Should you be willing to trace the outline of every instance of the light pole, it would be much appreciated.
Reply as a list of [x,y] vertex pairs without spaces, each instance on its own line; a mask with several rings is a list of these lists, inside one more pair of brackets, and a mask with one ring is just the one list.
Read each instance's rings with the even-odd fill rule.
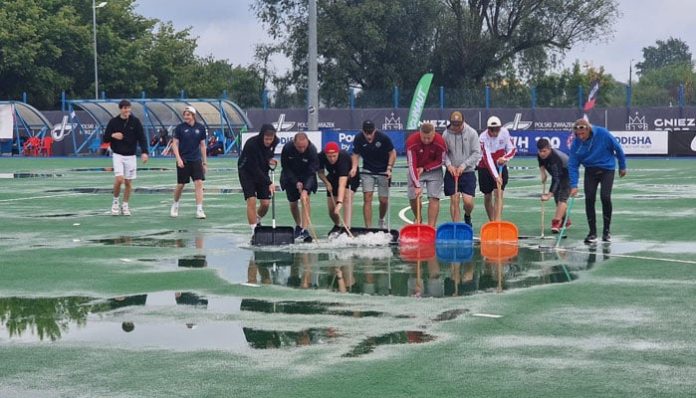
[[95,90],[95,99],[99,99],[98,92],[98,73],[97,52],[97,43],[96,20],[96,9],[101,8],[107,5],[107,2],[100,2],[99,4],[95,4],[95,0],[92,0],[93,22],[93,28],[94,62],[94,68]]
[[317,4],[316,0],[309,0],[309,5],[308,9],[309,13],[308,22],[308,107],[308,127],[310,131],[318,131],[319,109],[318,80],[317,49]]
[[629,87],[632,87],[632,67],[634,59],[630,59],[629,68],[629,81],[628,83]]

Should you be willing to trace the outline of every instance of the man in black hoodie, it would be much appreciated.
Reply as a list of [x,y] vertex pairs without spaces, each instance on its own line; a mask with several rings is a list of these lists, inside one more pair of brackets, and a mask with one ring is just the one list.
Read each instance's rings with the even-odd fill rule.
[[[238,173],[246,202],[248,222],[253,232],[267,212],[269,207],[271,197],[274,193],[275,187],[269,176],[269,171],[277,166],[277,161],[273,159],[276,147],[279,141],[276,135],[276,129],[270,124],[263,124],[258,135],[248,139],[244,146],[238,161]],[[260,201],[257,211],[256,204],[257,197]]]
[[[148,160],[148,146],[143,127],[139,119],[131,114],[131,103],[124,99],[119,102],[119,115],[111,119],[107,125],[103,138],[103,143],[110,143],[111,149],[113,153],[112,158],[115,177],[113,188],[113,201],[111,211],[111,215],[119,215],[130,216],[131,214],[128,203],[132,189],[131,180],[136,179],[137,163],[135,153],[139,144],[142,153],[141,158],[144,165]],[[119,207],[119,197],[122,184],[126,184],[123,199],[123,204]]]
[[[290,203],[291,213],[296,224],[295,231],[296,238],[306,239],[310,236],[306,229],[309,224],[310,207],[309,198],[310,193],[315,193],[317,189],[317,180],[316,173],[319,168],[319,161],[317,149],[310,141],[306,133],[298,132],[291,141],[285,144],[281,153],[281,162],[282,170],[280,183],[282,188],[286,191],[287,198]],[[300,218],[298,203],[299,198],[303,201],[304,212]]]

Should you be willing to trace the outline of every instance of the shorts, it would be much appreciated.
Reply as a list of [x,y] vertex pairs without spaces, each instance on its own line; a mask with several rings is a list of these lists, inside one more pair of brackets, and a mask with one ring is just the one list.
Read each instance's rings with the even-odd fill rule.
[[[348,187],[351,191],[356,192],[360,184],[360,178],[358,176],[351,178],[349,176],[348,183]],[[330,197],[332,193],[334,197],[338,197],[338,178],[335,179],[329,178],[328,179],[332,186],[332,190],[330,193],[327,189],[327,197]]]
[[253,197],[257,198],[261,200],[267,200],[271,199],[271,194],[269,188],[269,184],[267,184],[265,180],[257,180],[252,177],[242,170],[239,170],[239,178],[245,200]]
[[205,180],[204,168],[201,160],[190,161],[184,160],[184,165],[183,169],[177,166],[177,184],[186,184],[190,182],[190,181]]
[[[471,196],[475,196],[476,180],[475,172],[471,171],[472,172],[466,172],[459,176],[458,181],[458,188],[457,192],[465,194]],[[448,172],[450,171],[445,171],[444,180],[444,190],[445,196],[451,196],[455,194],[455,189],[454,180],[453,176]]]
[[363,170],[360,174],[360,183],[363,187],[363,192],[375,192],[375,186],[377,186],[378,194],[379,197],[388,197],[389,195],[390,179],[386,175],[376,174],[372,174],[368,171]]
[[[489,194],[497,188],[497,184],[495,180],[490,173],[488,169],[484,167],[485,168],[478,168],[478,180],[481,192],[485,194]],[[507,184],[508,180],[508,170],[507,165],[503,167],[502,175],[503,179],[502,188],[504,190]]]
[[[437,169],[421,173],[419,180],[421,187],[425,186],[425,191],[428,198],[433,198],[440,199],[443,191],[443,174],[441,169],[437,167]],[[415,187],[409,178],[408,191],[408,195],[409,199],[416,199]]]
[[570,194],[570,183],[568,178],[561,180],[560,186],[558,190],[554,194],[554,198],[556,205],[560,202],[564,203],[568,201]]
[[[286,196],[289,202],[297,202],[301,196],[295,184],[289,182],[281,180],[281,188],[286,191]],[[305,176],[298,178],[298,182],[302,182],[305,187],[303,190],[307,190],[310,194],[316,192],[317,182],[316,177],[316,173],[309,176]]]
[[137,161],[135,155],[121,155],[113,152],[112,156],[113,168],[115,176],[121,176],[128,180],[132,180],[136,179],[137,175]]

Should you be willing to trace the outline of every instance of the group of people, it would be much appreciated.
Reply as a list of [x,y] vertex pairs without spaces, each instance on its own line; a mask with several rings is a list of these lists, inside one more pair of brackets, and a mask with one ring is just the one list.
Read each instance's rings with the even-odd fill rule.
[[[439,203],[443,193],[450,198],[450,216],[455,223],[462,221],[471,226],[477,182],[484,199],[484,206],[489,220],[496,220],[496,209],[508,182],[508,164],[515,157],[516,149],[509,132],[495,115],[488,118],[486,128],[480,135],[466,123],[460,111],[451,112],[447,129],[440,136],[431,123],[423,123],[418,131],[406,139],[406,153],[408,172],[408,198],[417,223],[421,223],[421,196],[428,197],[427,223],[435,228],[440,208]],[[389,135],[377,130],[373,122],[367,119],[354,139],[352,153],[342,150],[337,142],[327,142],[320,152],[304,132],[299,132],[282,147],[280,161],[280,186],[285,192],[294,222],[296,239],[310,238],[311,212],[310,196],[317,192],[319,178],[326,187],[328,213],[334,224],[332,232],[351,227],[353,198],[361,185],[363,193],[363,218],[365,227],[371,228],[373,224],[372,204],[375,190],[379,201],[378,228],[384,230],[389,209],[390,184],[397,154]],[[549,173],[552,179],[549,191],[541,195],[541,201],[555,200],[557,207],[550,227],[555,234],[560,231],[564,218],[566,228],[572,224],[566,215],[568,198],[578,195],[579,165],[585,166],[584,186],[586,211],[589,228],[585,243],[597,242],[595,207],[596,195],[599,186],[603,213],[602,240],[609,242],[612,213],[611,195],[617,159],[621,178],[626,175],[626,159],[620,144],[605,128],[592,125],[585,119],[579,119],[573,125],[574,138],[568,155],[552,147],[547,139],[538,139],[538,162],[544,187]],[[246,201],[247,221],[253,233],[268,212],[272,195],[276,192],[274,171],[279,162],[274,158],[279,141],[274,125],[263,123],[258,134],[246,141],[238,160],[239,181]],[[136,148],[140,146],[143,164],[148,161],[146,138],[140,121],[131,114],[131,104],[125,99],[119,103],[120,114],[112,119],[107,126],[103,141],[111,144],[115,177],[111,215],[131,215],[128,203],[136,173]],[[196,218],[206,218],[203,208],[203,182],[207,171],[206,128],[196,120],[196,110],[188,105],[183,112],[184,122],[175,128],[171,146],[177,164],[177,183],[170,215],[177,218],[180,198],[186,184],[193,180],[195,186]],[[122,184],[125,188],[122,204],[119,200]]]

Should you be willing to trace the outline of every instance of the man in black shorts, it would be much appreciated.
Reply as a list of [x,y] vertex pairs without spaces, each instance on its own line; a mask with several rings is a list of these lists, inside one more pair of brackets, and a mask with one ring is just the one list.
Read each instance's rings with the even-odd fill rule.
[[[281,163],[282,169],[280,183],[282,189],[286,191],[287,198],[290,203],[290,210],[296,224],[295,231],[296,238],[307,240],[310,236],[306,229],[309,224],[309,216],[311,212],[309,197],[310,193],[315,193],[317,189],[316,173],[319,168],[319,161],[316,147],[310,142],[306,133],[300,132],[294,136],[293,140],[285,144],[281,153]],[[297,201],[302,198],[303,208],[303,213],[301,217]]]
[[383,229],[386,227],[384,219],[387,213],[389,197],[389,189],[393,166],[396,160],[396,151],[389,136],[375,129],[374,123],[369,120],[363,121],[362,132],[356,135],[353,143],[352,166],[350,173],[351,178],[357,175],[359,159],[361,156],[363,160],[362,172],[360,174],[360,181],[363,187],[364,199],[363,215],[366,228],[370,228],[372,224],[372,200],[374,191],[378,190],[379,204],[379,228]]
[[[277,162],[273,157],[279,141],[276,135],[276,129],[270,124],[263,124],[258,135],[247,140],[238,159],[238,170],[239,178],[246,202],[246,210],[248,222],[253,232],[267,212],[269,207],[271,195],[275,193],[275,187],[269,175],[270,169],[275,169]],[[260,203],[257,211],[256,204],[257,198]]]
[[206,216],[203,210],[203,183],[207,169],[206,144],[206,127],[196,121],[196,110],[191,106],[187,106],[183,112],[184,123],[179,124],[174,131],[174,138],[172,144],[172,150],[176,158],[177,170],[177,184],[174,193],[174,200],[170,212],[170,217],[178,217],[179,201],[183,190],[185,186],[189,181],[193,180],[195,187],[196,213],[196,218],[205,220]]
[[351,228],[352,206],[353,197],[359,185],[359,176],[349,177],[352,161],[349,153],[341,150],[336,142],[329,142],[324,146],[324,151],[319,154],[319,167],[318,176],[325,184],[327,191],[327,206],[330,217],[335,224],[330,233],[340,231],[340,211],[343,210],[343,220],[347,228]]
[[[555,214],[551,222],[551,229],[553,233],[559,233],[567,210],[567,203],[570,192],[570,183],[568,169],[568,155],[557,149],[553,149],[549,141],[543,137],[537,141],[538,157],[538,163],[540,170],[542,183],[546,183],[547,173],[551,174],[552,180],[548,193],[541,194],[541,201],[548,201],[552,196],[556,204],[556,209]],[[569,217],[566,221],[566,229],[572,225]]]

